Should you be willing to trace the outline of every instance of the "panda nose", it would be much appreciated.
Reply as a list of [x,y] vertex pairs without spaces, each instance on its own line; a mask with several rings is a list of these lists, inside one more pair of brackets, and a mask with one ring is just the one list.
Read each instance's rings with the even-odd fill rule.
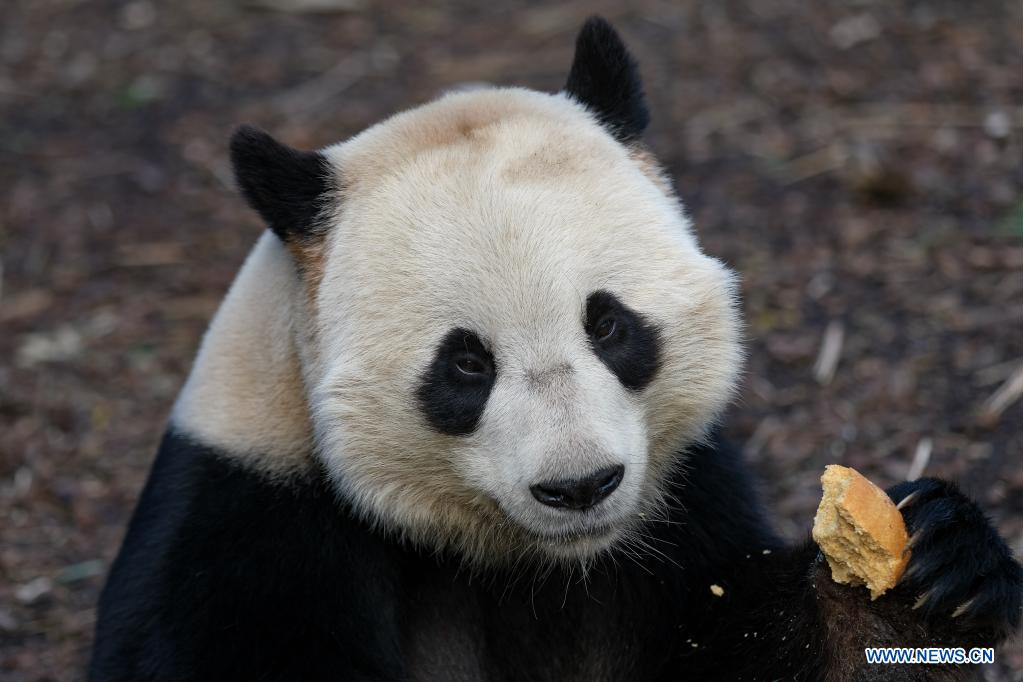
[[624,465],[617,465],[599,470],[583,478],[542,483],[531,486],[530,490],[535,499],[549,507],[581,510],[586,510],[600,503],[614,492],[620,484],[624,474]]

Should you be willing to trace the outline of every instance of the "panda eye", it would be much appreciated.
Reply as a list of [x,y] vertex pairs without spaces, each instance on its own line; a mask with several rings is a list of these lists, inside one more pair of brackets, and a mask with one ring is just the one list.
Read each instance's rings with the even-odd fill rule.
[[626,306],[611,292],[597,290],[587,297],[583,324],[587,339],[593,352],[618,379],[625,388],[632,390],[641,390],[651,382],[658,369],[660,362],[659,329],[640,314]]
[[597,324],[594,328],[592,334],[596,342],[604,342],[612,338],[618,330],[618,324],[616,319],[611,316],[604,316]]
[[487,361],[473,353],[464,353],[455,359],[454,365],[461,374],[474,378],[481,377],[489,373],[490,369],[490,365]]
[[421,377],[419,387],[416,393],[420,408],[430,425],[440,433],[455,436],[463,436],[471,434],[479,424],[498,374],[499,363],[477,334],[470,330],[459,327],[450,330],[441,340],[434,352],[433,359]]

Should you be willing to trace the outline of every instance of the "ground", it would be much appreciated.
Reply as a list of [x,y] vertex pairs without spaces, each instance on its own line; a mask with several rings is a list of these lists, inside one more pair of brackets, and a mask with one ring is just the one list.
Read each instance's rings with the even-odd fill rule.
[[[97,595],[203,330],[261,225],[233,192],[225,144],[235,124],[257,123],[293,146],[314,148],[353,134],[382,117],[464,83],[487,82],[558,90],[568,70],[574,33],[586,14],[599,11],[617,24],[641,61],[654,114],[649,141],[673,172],[707,250],[741,271],[750,360],[739,399],[727,418],[728,431],[746,450],[788,537],[803,536],[811,523],[825,463],[851,464],[883,485],[917,471],[959,479],[979,499],[1018,553],[1023,547],[1023,287],[1023,5],[1017,2],[831,1],[666,2],[476,3],[408,3],[362,0],[180,0],[174,3],[61,0],[10,0],[0,8],[0,676],[12,682],[81,679],[91,639]],[[1017,639],[985,673],[990,680],[1023,680],[1023,644]]]

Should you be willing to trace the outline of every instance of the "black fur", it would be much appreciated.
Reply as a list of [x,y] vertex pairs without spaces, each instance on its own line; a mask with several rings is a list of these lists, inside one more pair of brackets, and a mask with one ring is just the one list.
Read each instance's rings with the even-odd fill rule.
[[[660,343],[656,327],[647,321],[638,313],[630,309],[609,292],[599,291],[593,293],[587,298],[585,327],[595,353],[627,389],[640,390],[650,383],[658,370],[660,355]],[[613,333],[605,339],[597,338],[596,331],[601,322],[609,319],[614,321]]]
[[258,212],[277,236],[284,242],[316,234],[317,222],[325,195],[329,188],[330,169],[325,157],[317,152],[300,151],[282,144],[265,132],[249,126],[242,126],[233,134],[230,145],[231,156],[237,183],[250,206]]
[[631,143],[641,137],[650,120],[637,64],[612,26],[601,17],[592,17],[584,23],[577,39],[574,59],[564,91],[591,110],[621,143]]
[[[865,589],[836,585],[812,542],[788,549],[771,533],[738,454],[718,439],[690,451],[686,476],[672,481],[669,492],[679,501],[666,523],[648,522],[644,534],[651,551],[603,557],[585,577],[559,569],[543,573],[528,565],[474,575],[451,556],[416,550],[364,525],[333,492],[322,471],[291,481],[272,480],[241,468],[219,453],[172,432],[165,440],[102,598],[90,682],[120,680],[183,681],[242,679],[275,681],[362,680],[627,681],[824,679],[901,680],[970,679],[976,668],[866,666],[862,647],[884,645],[992,646],[1013,626],[1020,593],[1019,568],[975,506],[946,485],[920,481],[906,486],[927,492],[909,523],[928,537],[909,566],[936,567],[940,553],[961,558],[940,570],[928,571],[928,585],[969,582],[980,598],[967,618],[950,618],[953,601],[939,601],[931,613],[910,609],[916,594],[889,593],[872,603]],[[711,594],[712,583],[724,589],[723,597]],[[993,599],[1005,602],[1005,608],[988,609]],[[949,513],[927,512],[937,502]],[[908,493],[906,487],[895,488],[894,499]]]
[[[434,354],[434,358],[421,380],[417,395],[421,409],[430,425],[442,433],[459,436],[467,435],[473,432],[481,418],[496,377],[496,367],[493,357],[476,334],[464,329],[457,328],[452,330],[443,338]],[[458,362],[465,359],[478,363],[483,371],[473,375],[468,375],[458,369]]]
[[101,600],[97,642],[89,680],[323,680],[325,670],[345,671],[338,679],[355,680],[400,679],[401,671],[395,603],[398,582],[396,553],[353,522],[320,479],[274,485],[229,463],[212,450],[168,432]]

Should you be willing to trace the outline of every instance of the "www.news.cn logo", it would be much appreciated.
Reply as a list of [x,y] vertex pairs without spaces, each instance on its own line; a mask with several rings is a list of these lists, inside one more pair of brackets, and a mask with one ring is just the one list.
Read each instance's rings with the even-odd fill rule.
[[932,647],[922,648],[900,647],[879,647],[875,648],[864,648],[867,664],[982,664],[994,662],[994,649],[989,647],[967,649],[959,647]]

